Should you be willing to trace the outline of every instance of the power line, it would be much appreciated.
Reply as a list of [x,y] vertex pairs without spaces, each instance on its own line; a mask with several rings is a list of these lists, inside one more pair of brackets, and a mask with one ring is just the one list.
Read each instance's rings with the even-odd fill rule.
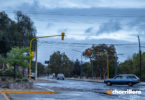
[[[124,15],[126,14],[122,15],[117,15],[113,14],[115,15],[111,14],[104,14],[106,13],[102,14],[95,14],[91,15],[87,14],[74,14],[70,13],[68,14],[67,12],[67,14],[55,12],[45,12],[31,11],[21,11],[25,14],[38,15],[47,15],[54,16],[52,15],[63,16],[83,16],[81,17],[89,16],[102,17],[140,17],[144,18],[145,16],[145,14],[139,15],[132,14],[130,15]],[[3,10],[7,12],[5,13],[15,13],[18,11],[14,10],[13,11],[11,10]]]
[[[42,41],[38,41],[39,45],[42,44],[46,44],[50,45],[59,44],[68,45],[73,46],[71,45],[76,46],[89,46],[92,45],[90,46],[94,45],[98,45],[103,44],[108,45],[121,46],[138,46],[138,43],[86,43],[72,42],[58,42],[46,41],[40,40]],[[19,42],[15,41],[1,40],[0,41],[4,41],[10,43],[19,43],[24,44],[24,42],[20,42],[19,40]],[[145,43],[142,43],[141,47],[145,47]]]
[[[121,46],[138,46],[138,44],[136,43],[128,44],[130,43],[123,43],[125,44],[117,43],[113,43],[107,44],[109,43],[105,44],[107,43],[100,43],[96,44],[90,43],[84,43],[70,42],[71,43],[67,42],[54,42],[50,41],[52,42],[46,41],[40,41],[37,43],[42,44],[49,44],[50,45],[59,44],[72,45],[70,46],[74,45],[72,46],[79,45],[85,46],[92,45],[98,45],[103,44],[108,45]],[[141,46],[145,46],[145,43],[141,43],[144,44]]]

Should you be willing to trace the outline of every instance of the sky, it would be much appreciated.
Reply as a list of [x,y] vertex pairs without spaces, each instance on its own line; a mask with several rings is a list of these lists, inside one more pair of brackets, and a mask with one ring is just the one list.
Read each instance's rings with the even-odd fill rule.
[[[11,19],[15,20],[15,15],[16,11],[21,11],[25,14],[29,16],[34,23],[37,31],[37,36],[43,36],[61,34],[61,32],[65,32],[66,36],[63,42],[60,37],[52,38],[39,39],[38,44],[38,60],[43,63],[45,60],[49,60],[50,55],[54,52],[57,51],[65,52],[71,60],[80,59],[81,54],[86,48],[90,48],[92,44],[100,44],[104,43],[109,44],[115,44],[115,46],[120,62],[132,57],[133,53],[138,53],[138,42],[137,35],[141,36],[140,37],[142,46],[145,46],[145,38],[144,40],[145,34],[145,0],[18,0],[0,0],[0,11],[5,11]],[[118,45],[120,44],[131,44],[129,45]],[[143,52],[145,49],[142,47]],[[85,62],[85,58],[84,59]]]

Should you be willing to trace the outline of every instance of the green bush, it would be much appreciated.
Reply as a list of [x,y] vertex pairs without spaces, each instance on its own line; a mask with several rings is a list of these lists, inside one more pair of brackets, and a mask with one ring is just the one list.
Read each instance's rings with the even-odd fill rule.
[[14,72],[10,69],[6,70],[5,70],[4,74],[7,75],[12,75],[13,73]]
[[13,70],[11,69],[7,69],[3,70],[5,69],[0,69],[0,75],[13,75]]
[[20,79],[24,78],[23,77],[23,76],[20,72],[18,75],[17,73],[17,78]]
[[1,68],[0,70],[0,75],[3,75],[3,71],[4,72]]

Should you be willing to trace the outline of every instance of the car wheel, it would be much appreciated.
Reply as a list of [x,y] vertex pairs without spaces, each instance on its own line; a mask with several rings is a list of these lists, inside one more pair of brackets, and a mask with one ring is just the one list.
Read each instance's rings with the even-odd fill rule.
[[131,82],[128,83],[129,86],[133,86],[133,83]]
[[107,86],[111,86],[112,85],[111,82],[107,82],[107,84],[106,82]]

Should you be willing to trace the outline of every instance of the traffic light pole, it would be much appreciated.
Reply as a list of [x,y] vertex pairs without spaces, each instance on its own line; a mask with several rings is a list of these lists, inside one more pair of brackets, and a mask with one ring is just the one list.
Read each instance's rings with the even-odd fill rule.
[[[31,42],[30,40],[29,53],[33,52],[32,51],[31,48],[32,50],[32,43],[33,41],[38,39],[41,38],[54,37],[61,36],[63,41],[64,39],[65,33],[60,34],[62,35],[57,35],[45,36],[32,38]],[[29,62],[29,80],[31,80],[31,60],[33,59],[30,59]]]
[[37,64],[38,66],[37,61],[37,56],[38,58],[37,53],[37,49],[38,51],[37,46],[37,42],[36,45],[36,54],[35,58],[36,56],[35,61],[35,80],[37,80],[37,66],[38,68]]

